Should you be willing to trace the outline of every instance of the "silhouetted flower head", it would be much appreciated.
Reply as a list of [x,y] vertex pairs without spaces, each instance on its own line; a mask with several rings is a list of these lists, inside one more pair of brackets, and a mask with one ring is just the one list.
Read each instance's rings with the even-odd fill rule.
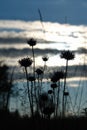
[[54,72],[54,73],[51,77],[51,81],[54,82],[56,82],[65,77],[63,76],[65,75],[63,71],[58,71]]
[[71,51],[67,50],[69,51],[62,51],[60,55],[60,57],[66,59],[66,60],[70,60],[74,59],[75,56],[74,55]]
[[64,92],[64,96],[69,96],[69,92]]
[[54,106],[48,106],[50,107],[46,107],[43,109],[43,113],[46,115],[50,115],[54,112],[55,108]]
[[54,72],[54,76],[58,79],[57,80],[63,79],[65,75],[63,71],[58,71]]
[[51,84],[51,88],[53,88],[53,89],[58,87],[56,83],[52,83],[54,84]]
[[54,92],[52,90],[48,90],[48,94],[52,94]]
[[39,75],[43,74],[43,70],[39,68],[38,69],[37,68],[35,72]]
[[52,83],[53,82],[57,82],[58,80],[56,76],[57,75],[53,75],[51,78]]
[[43,56],[45,57],[42,57],[43,61],[46,61],[44,62],[48,61],[48,57],[47,56]]
[[35,46],[36,44],[36,40],[34,38],[30,38],[27,42],[30,46]]
[[24,58],[20,60],[19,59],[19,64],[24,67],[28,67],[32,65],[32,61],[31,58]]
[[46,93],[42,93],[39,98],[39,106],[42,113],[48,115],[49,116],[54,112],[55,108],[55,106],[53,102],[52,98],[49,97],[51,96]]
[[48,95],[45,93],[44,93],[40,95],[40,100],[43,101],[47,101],[48,99]]
[[33,81],[35,81],[35,77],[34,76],[30,76],[29,75],[28,80],[32,82]]

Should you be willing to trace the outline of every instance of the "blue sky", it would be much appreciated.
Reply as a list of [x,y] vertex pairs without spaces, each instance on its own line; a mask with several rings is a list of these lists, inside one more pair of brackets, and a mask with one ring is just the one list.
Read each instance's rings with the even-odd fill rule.
[[64,19],[66,15],[68,19],[67,21],[69,22],[67,23],[79,25],[82,24],[87,24],[87,19],[86,15],[87,11],[87,0],[0,0],[0,19],[5,19],[28,20],[30,21],[39,20],[38,8],[40,8],[43,18],[44,21],[48,21],[64,23],[65,21]]

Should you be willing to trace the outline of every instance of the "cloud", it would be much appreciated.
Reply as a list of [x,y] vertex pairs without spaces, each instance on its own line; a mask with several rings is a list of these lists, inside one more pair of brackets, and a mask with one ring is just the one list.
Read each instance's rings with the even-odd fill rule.
[[46,43],[50,42],[48,43],[57,42],[64,42],[68,43],[73,42],[83,42],[81,38],[83,38],[84,41],[86,36],[87,38],[87,26],[78,26],[66,24],[62,24],[49,22],[43,22],[44,28],[43,30],[43,28],[40,21],[30,22],[15,20],[0,20],[0,43],[15,43],[15,42],[19,43],[23,43],[23,42],[25,43],[28,38],[32,37],[38,40],[36,41],[40,43],[48,42]]
[[87,54],[87,49],[83,47],[79,48],[78,48],[77,52],[80,54]]
[[[20,49],[12,48],[6,49],[2,48],[1,50],[0,48],[0,56],[8,57],[12,58],[10,57],[14,57],[27,56],[32,56],[32,50],[31,49],[23,48],[25,49]],[[41,49],[37,48],[33,50],[35,50],[35,56],[39,56],[49,54],[53,55],[59,53],[60,51],[56,49]]]
[[8,43],[12,43],[10,44],[15,43],[25,43],[27,40],[24,38],[19,38],[21,37],[17,38],[0,38],[0,43],[5,43],[3,44]]
[[[30,21],[16,20],[0,20],[0,28],[5,28],[10,29],[8,28],[15,29],[28,30],[29,31],[39,29],[37,30],[41,29],[41,23],[38,21],[32,21],[34,22]],[[36,25],[37,25],[37,26],[36,27]]]
[[[18,49],[16,48],[8,48],[4,49],[6,48],[1,48],[0,51],[0,56],[12,58],[11,57],[17,58],[15,57],[28,56],[32,56],[32,52],[31,48]],[[41,48],[35,48],[34,51],[35,51],[35,55],[36,57],[39,56],[48,55],[48,54],[52,55],[56,55],[60,53],[62,53],[60,52],[64,50],[53,49],[51,48],[39,49]],[[78,48],[78,50],[74,50],[73,53],[75,53],[76,55],[76,53],[81,55],[82,54],[87,54],[87,49],[85,48]]]
[[[65,49],[70,50],[77,53],[77,60],[73,63],[70,64],[78,64],[77,61],[78,59],[78,62],[84,62],[80,59],[82,59],[81,54],[86,53],[85,43],[87,42],[87,26],[81,26],[83,25],[78,26],[67,24],[63,24],[48,22],[43,22],[44,28],[45,28],[45,32],[44,33],[40,22],[40,21],[31,22],[19,21],[1,20],[0,23],[0,57],[6,59],[7,56],[11,61],[10,57],[11,58],[14,57],[15,59],[19,57],[24,57],[22,56],[30,55],[31,57],[31,48],[27,43],[27,39],[32,37],[36,39],[37,41],[37,45],[33,48],[35,48],[35,54],[36,56],[40,56],[46,54],[51,55],[55,55],[55,63],[52,62],[54,56],[49,59],[51,59],[49,62],[49,67],[52,63],[52,65],[57,65],[56,60],[58,59],[57,55],[60,51]],[[64,62],[64,61],[60,63],[63,64]],[[84,50],[83,48],[85,48],[85,52]],[[39,62],[41,65],[40,61]]]

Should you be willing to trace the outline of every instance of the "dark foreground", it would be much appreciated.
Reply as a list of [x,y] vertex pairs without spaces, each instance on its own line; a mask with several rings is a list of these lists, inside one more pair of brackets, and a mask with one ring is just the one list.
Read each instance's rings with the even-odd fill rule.
[[5,122],[1,122],[4,124],[1,124],[1,128],[3,128],[0,130],[5,129],[21,129],[28,130],[26,129],[32,130],[36,130],[34,129],[39,130],[81,130],[79,129],[86,130],[87,128],[87,119],[65,119],[59,120],[61,119],[58,119],[54,120],[49,120],[51,121],[47,120],[10,120]]
[[78,117],[80,118],[74,117],[62,118],[61,120],[60,118],[54,119],[44,119],[35,117],[34,119],[26,117],[24,117],[20,118],[17,114],[17,113],[12,115],[5,113],[4,114],[0,113],[0,130],[7,129],[11,129],[11,130],[15,129],[16,130],[20,129],[21,130],[21,129],[26,130],[82,130],[80,129],[85,130],[87,129],[87,118],[85,117]]

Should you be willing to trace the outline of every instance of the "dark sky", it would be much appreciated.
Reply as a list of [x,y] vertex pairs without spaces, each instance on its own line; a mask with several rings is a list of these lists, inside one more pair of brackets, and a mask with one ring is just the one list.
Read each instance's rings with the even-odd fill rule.
[[28,20],[30,21],[39,20],[38,7],[41,11],[41,13],[43,17],[43,21],[47,21],[63,23],[65,22],[65,16],[67,16],[67,21],[68,23],[77,25],[84,24],[86,25],[87,23],[87,0],[0,0],[0,19],[4,19],[21,20]]

